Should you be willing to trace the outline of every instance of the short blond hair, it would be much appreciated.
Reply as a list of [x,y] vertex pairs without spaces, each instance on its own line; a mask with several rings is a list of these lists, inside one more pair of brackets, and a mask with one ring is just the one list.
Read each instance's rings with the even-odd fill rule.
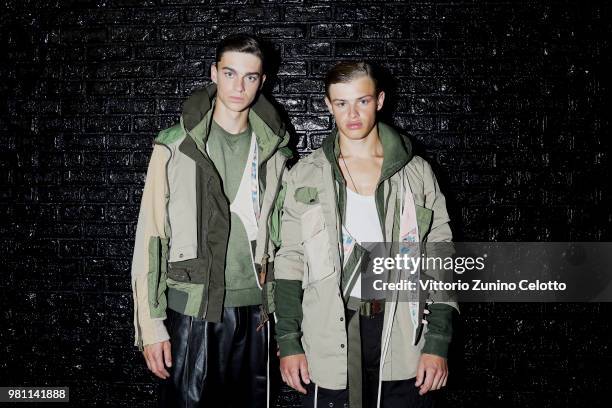
[[378,79],[374,67],[369,63],[365,61],[342,61],[333,66],[327,73],[324,79],[326,96],[329,96],[329,89],[331,85],[338,83],[346,83],[362,76],[367,76],[371,78],[374,83],[377,95],[380,92]]

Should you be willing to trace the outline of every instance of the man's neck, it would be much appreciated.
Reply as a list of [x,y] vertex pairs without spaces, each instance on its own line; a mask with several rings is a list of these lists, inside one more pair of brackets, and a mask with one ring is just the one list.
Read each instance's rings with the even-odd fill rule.
[[249,108],[241,112],[230,111],[221,101],[217,100],[215,104],[213,115],[213,119],[222,129],[231,134],[238,134],[244,132],[248,126],[248,120]]
[[353,140],[343,135],[342,132],[339,132],[339,147],[342,156],[346,158],[350,157],[359,158],[366,158],[379,157],[383,156],[383,152],[382,145],[379,138],[377,125],[375,126],[365,138],[357,140]]

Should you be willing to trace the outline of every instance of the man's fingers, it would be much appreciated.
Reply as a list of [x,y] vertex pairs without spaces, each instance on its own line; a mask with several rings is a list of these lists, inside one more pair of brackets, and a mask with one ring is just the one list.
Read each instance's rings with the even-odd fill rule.
[[172,367],[171,345],[169,341],[165,341],[162,345],[163,346],[163,350],[165,365],[168,367]]
[[303,394],[306,394],[306,390],[302,385],[302,379],[307,385],[310,381],[307,362],[305,357],[302,353],[302,355],[289,356],[281,358],[280,365],[281,376],[286,384],[290,387]]
[[160,368],[157,362],[157,359],[153,356],[152,355],[151,364],[151,370],[155,376],[156,375],[158,377],[163,379],[163,375],[161,373]]
[[299,392],[303,394],[307,394],[305,389],[302,385],[300,379],[299,372],[299,368],[297,368],[291,372],[291,380],[293,384],[293,388]]
[[418,366],[417,371],[415,386],[418,387],[422,385],[424,377],[425,371],[424,365],[420,362]]
[[280,370],[281,376],[282,381],[285,383],[287,383],[287,381],[285,375],[284,370]]
[[171,346],[169,341],[165,341],[163,342],[157,343],[145,346],[143,353],[148,369],[159,378],[165,379],[171,376],[166,369],[166,366],[170,367],[172,365]]
[[286,382],[288,386],[294,389],[295,389],[295,387],[294,383],[293,378],[290,371],[288,369],[285,374],[286,378]]
[[310,383],[310,380],[308,366],[306,359],[303,359],[300,363],[300,370],[301,376],[303,383],[308,384]]
[[431,390],[438,390],[441,388],[441,384],[444,376],[444,371],[439,369],[438,369],[435,374]]
[[144,350],[143,354],[147,367],[151,372],[152,370],[152,366],[150,361],[150,357],[148,353],[145,351]]
[[423,395],[428,392],[431,388],[434,379],[435,369],[429,367],[426,371],[426,376],[423,384],[420,388],[419,395]]
[[157,349],[153,357],[154,357],[153,361],[154,373],[156,375],[160,378],[165,379],[169,377],[170,376],[168,372],[165,368],[162,354],[164,353],[159,349]]
[[444,376],[442,381],[442,385],[440,386],[444,387],[446,386],[448,377],[448,371]]

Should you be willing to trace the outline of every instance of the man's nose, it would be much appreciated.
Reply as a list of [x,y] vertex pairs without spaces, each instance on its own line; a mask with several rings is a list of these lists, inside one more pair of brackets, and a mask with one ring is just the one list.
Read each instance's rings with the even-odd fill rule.
[[234,81],[234,89],[239,92],[242,93],[244,92],[244,84],[242,79],[238,78]]

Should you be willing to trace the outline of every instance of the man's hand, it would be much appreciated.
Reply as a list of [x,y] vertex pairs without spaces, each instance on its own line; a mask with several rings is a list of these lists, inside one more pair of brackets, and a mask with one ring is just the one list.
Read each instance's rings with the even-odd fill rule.
[[308,364],[304,353],[280,358],[280,370],[283,381],[292,388],[303,394],[306,394],[306,389],[302,386],[302,382],[306,384],[310,383]]
[[147,365],[150,371],[154,373],[158,378],[167,379],[170,375],[165,367],[172,367],[171,346],[169,341],[163,341],[163,342],[147,345],[144,346],[143,354]]
[[446,358],[445,358],[431,354],[422,354],[418,365],[415,386],[420,387],[419,394],[423,395],[431,390],[437,390],[445,386],[448,378],[448,367]]

